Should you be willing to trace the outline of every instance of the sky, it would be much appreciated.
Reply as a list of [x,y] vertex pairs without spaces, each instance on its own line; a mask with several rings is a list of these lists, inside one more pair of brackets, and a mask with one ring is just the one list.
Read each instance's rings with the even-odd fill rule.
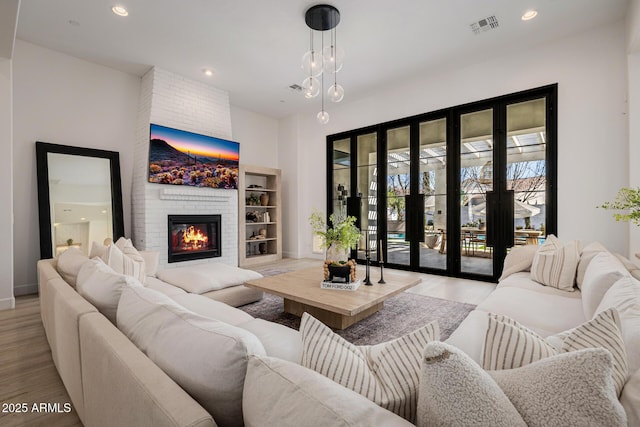
[[193,133],[179,130],[154,124],[151,124],[150,139],[162,139],[179,151],[192,154],[214,158],[220,157],[228,160],[239,161],[239,143],[218,138]]

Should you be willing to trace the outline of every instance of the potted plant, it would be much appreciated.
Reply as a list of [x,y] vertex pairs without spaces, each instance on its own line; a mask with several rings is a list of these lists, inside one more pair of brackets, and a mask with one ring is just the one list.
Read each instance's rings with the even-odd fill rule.
[[329,220],[330,226],[327,226],[322,213],[318,211],[314,211],[309,218],[310,224],[314,233],[322,238],[322,246],[327,248],[326,255],[326,259],[337,262],[348,260],[350,249],[355,248],[361,236],[360,230],[355,226],[356,218],[352,216],[337,216],[334,214],[330,215]]
[[599,207],[604,209],[619,210],[624,210],[628,213],[614,213],[613,216],[616,221],[628,221],[640,226],[640,187],[636,188],[637,189],[623,187],[618,192],[614,201],[612,202],[605,202]]

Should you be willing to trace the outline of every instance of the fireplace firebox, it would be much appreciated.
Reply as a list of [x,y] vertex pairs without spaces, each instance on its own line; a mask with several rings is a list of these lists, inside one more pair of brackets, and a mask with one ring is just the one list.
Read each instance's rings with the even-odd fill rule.
[[221,257],[221,215],[168,215],[168,263],[199,259],[217,257]]

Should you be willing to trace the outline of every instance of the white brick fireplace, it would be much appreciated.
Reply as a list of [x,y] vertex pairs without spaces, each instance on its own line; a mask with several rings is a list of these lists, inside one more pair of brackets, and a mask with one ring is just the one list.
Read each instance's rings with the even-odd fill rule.
[[167,227],[168,215],[201,214],[221,214],[222,232],[221,236],[222,256],[207,260],[187,261],[170,265],[175,266],[214,261],[232,265],[238,265],[238,191],[232,190],[188,187],[148,183],[149,127],[151,123],[187,131],[232,140],[230,108],[228,93],[210,86],[154,67],[142,78],[134,159],[134,170],[132,196],[133,224],[133,243],[139,249],[160,251],[160,268],[167,268],[168,236]]

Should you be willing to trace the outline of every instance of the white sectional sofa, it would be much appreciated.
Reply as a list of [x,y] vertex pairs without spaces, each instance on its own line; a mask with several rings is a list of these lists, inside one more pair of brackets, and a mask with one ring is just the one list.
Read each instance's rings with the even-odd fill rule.
[[[138,297],[148,305],[144,315],[136,316],[136,311],[119,307],[118,320],[128,325],[125,332],[120,330],[64,280],[57,270],[56,260],[40,260],[38,267],[42,319],[55,364],[81,421],[88,426],[168,426],[261,425],[296,426],[300,425],[399,426],[412,425],[403,419],[317,373],[296,364],[300,349],[298,332],[285,327],[253,318],[240,310],[198,295],[188,293],[156,278],[147,279],[147,288],[160,291],[156,294],[140,288],[128,291],[127,304]],[[460,348],[480,364],[482,360],[482,350],[487,327],[487,312],[505,314],[545,337],[577,326],[592,317],[585,313],[582,291],[567,292],[543,286],[531,280],[529,271],[521,271],[504,278],[493,293],[470,314],[449,339],[448,343]],[[598,298],[620,306],[631,371],[620,398],[631,426],[640,426],[640,345],[637,340],[640,327],[640,283],[638,289],[610,284]],[[181,351],[201,358],[190,359],[190,369],[195,369],[193,360],[202,360],[202,378],[207,378],[210,361],[240,342],[241,346],[233,368],[242,378],[233,378],[243,389],[239,398],[232,401],[216,402],[214,389],[204,398],[191,388],[199,381],[198,371],[176,371],[168,360],[174,360]],[[180,321],[193,315],[217,320],[222,323],[202,327],[200,342],[209,340],[205,335],[222,327],[231,344],[216,344],[212,346],[162,349],[153,348],[147,338],[155,333],[146,329],[154,317],[162,317],[163,331],[173,330],[176,317]],[[619,269],[620,276],[629,277],[629,272],[621,263],[601,269],[594,264],[583,280],[599,282],[598,276],[614,277],[607,268]],[[176,303],[169,316],[146,303],[155,299],[162,307]],[[242,415],[234,418],[226,417],[239,407]],[[223,415],[213,417],[211,407]],[[207,386],[211,380],[201,380]]]

